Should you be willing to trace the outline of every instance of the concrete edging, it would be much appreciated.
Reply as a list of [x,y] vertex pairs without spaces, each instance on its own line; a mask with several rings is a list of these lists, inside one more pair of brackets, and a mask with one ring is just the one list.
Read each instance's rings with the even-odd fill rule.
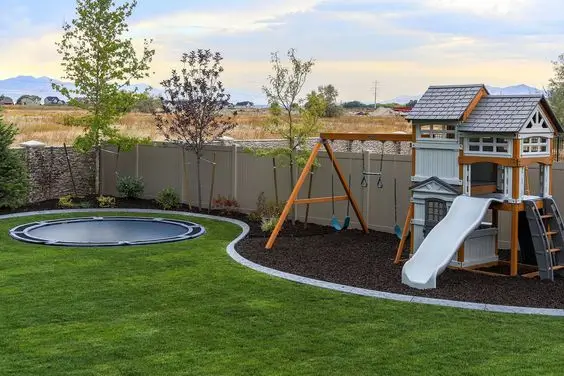
[[265,274],[299,283],[346,293],[381,299],[456,308],[491,312],[521,314],[564,317],[564,309],[537,308],[499,305],[458,301],[412,296],[353,287],[309,278],[266,267],[253,262],[241,256],[235,249],[236,244],[246,237],[250,230],[249,226],[244,222],[234,219],[204,214],[175,211],[168,211],[149,209],[116,209],[80,209],[25,212],[4,215],[0,215],[0,220],[5,219],[39,215],[100,212],[146,213],[153,214],[169,214],[204,218],[231,223],[239,226],[242,230],[241,234],[228,244],[227,253],[236,262],[246,267]]

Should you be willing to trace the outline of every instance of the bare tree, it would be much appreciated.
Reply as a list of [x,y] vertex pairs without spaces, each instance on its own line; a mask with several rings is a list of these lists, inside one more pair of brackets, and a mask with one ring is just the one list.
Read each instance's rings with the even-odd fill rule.
[[170,78],[160,83],[165,88],[164,95],[160,97],[162,104],[162,112],[154,114],[156,121],[156,125],[167,141],[179,142],[185,149],[195,153],[197,160],[198,207],[202,209],[201,176],[201,161],[205,145],[210,142],[220,137],[235,127],[232,116],[225,116],[222,111],[229,106],[230,95],[226,93],[223,85],[219,78],[224,69],[221,64],[223,58],[219,52],[212,53],[209,49],[199,49],[182,55],[181,61],[183,68],[179,71],[173,70]]

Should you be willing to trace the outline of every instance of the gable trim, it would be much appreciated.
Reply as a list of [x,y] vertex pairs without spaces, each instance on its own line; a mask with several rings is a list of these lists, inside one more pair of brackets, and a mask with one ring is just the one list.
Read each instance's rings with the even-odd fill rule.
[[547,133],[554,134],[556,131],[554,126],[547,115],[540,101],[539,103],[535,108],[521,127],[518,133],[525,134],[545,134]]
[[431,183],[436,183],[443,188],[448,191],[454,194],[461,194],[457,190],[450,185],[439,178],[435,176],[432,177],[427,179],[421,182],[415,184],[408,189],[413,190],[420,188]]

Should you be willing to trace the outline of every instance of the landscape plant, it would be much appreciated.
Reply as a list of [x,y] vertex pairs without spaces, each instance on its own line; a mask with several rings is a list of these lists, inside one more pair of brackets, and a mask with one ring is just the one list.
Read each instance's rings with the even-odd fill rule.
[[65,195],[60,197],[58,201],[58,206],[61,208],[65,209],[74,208],[76,205],[73,200],[73,196],[69,194],[70,195]]
[[23,205],[28,202],[28,195],[29,183],[26,166],[25,165],[23,155],[19,155],[17,151],[10,148],[19,130],[14,126],[4,122],[1,106],[0,109],[0,208],[8,208],[13,209]]
[[221,64],[223,57],[219,52],[212,52],[208,49],[199,49],[183,54],[180,61],[183,65],[180,71],[172,69],[171,77],[161,82],[165,93],[161,97],[162,111],[154,113],[157,127],[167,141],[176,142],[186,150],[193,152],[196,156],[198,208],[202,209],[201,163],[206,144],[216,140],[235,127],[234,119],[235,113],[226,114],[226,110],[230,107],[230,95],[226,93],[220,77],[224,69]]
[[163,210],[169,210],[177,208],[180,204],[180,198],[178,193],[172,188],[168,187],[159,192],[157,196],[156,201]]
[[70,105],[87,112],[81,115],[75,114],[70,121],[70,125],[82,127],[85,132],[76,138],[74,145],[80,151],[87,151],[98,148],[98,174],[100,145],[105,142],[121,146],[123,152],[135,144],[148,142],[149,140],[125,135],[114,125],[122,116],[130,111],[146,94],[129,88],[133,81],[149,77],[149,71],[154,52],[150,47],[152,41],[145,39],[142,53],[139,57],[130,38],[125,36],[130,32],[127,21],[137,4],[136,0],[118,5],[112,0],[76,0],[76,18],[69,23],[64,23],[62,40],[57,43],[57,51],[61,55],[64,74],[63,78],[72,82],[73,86],[68,86],[55,82],[51,86],[65,97]]
[[125,198],[132,199],[137,199],[143,196],[144,188],[144,182],[141,177],[127,176],[118,176],[116,188],[120,196]]
[[112,208],[116,206],[116,201],[115,197],[109,196],[100,196],[98,197],[97,198],[98,206],[101,208]]
[[239,209],[239,204],[237,200],[231,197],[221,195],[217,195],[213,202],[213,208],[218,210],[224,215],[230,215],[235,212]]

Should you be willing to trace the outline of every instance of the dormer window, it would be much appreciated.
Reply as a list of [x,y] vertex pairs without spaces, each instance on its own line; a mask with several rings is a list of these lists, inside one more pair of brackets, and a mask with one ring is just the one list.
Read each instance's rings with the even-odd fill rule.
[[439,124],[432,124],[430,125],[421,125],[419,129],[419,138],[422,139],[450,140],[456,139],[456,131],[455,126],[451,125]]

